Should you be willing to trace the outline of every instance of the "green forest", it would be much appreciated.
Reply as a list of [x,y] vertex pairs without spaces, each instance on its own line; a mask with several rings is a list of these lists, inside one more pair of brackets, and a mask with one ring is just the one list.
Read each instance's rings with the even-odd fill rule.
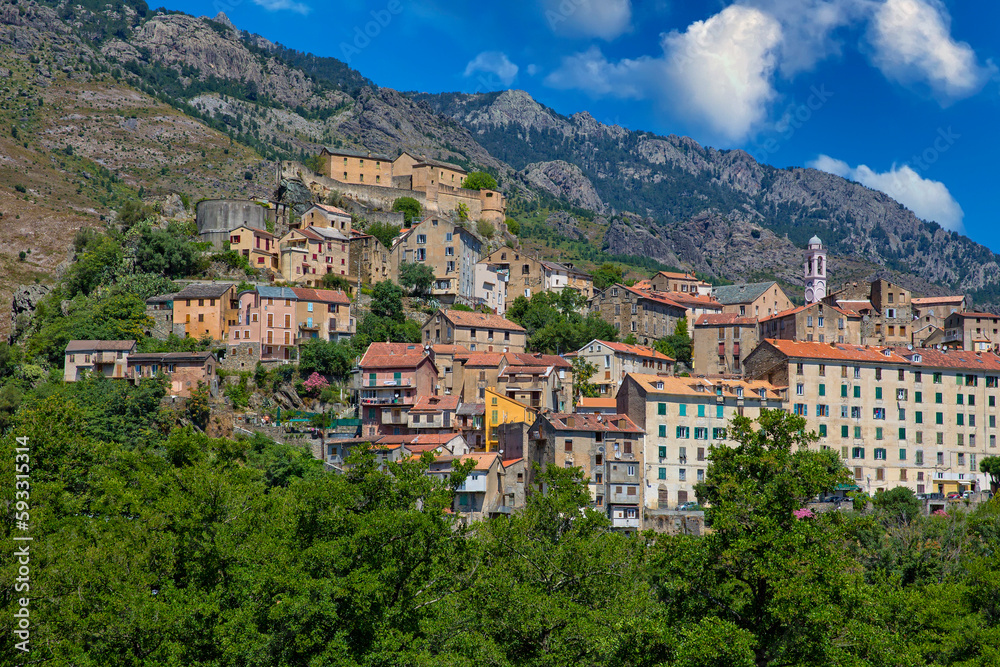
[[[461,528],[446,509],[466,470],[459,468],[443,481],[426,475],[427,459],[379,467],[371,451],[355,453],[345,474],[326,473],[307,453],[257,437],[235,441],[209,438],[190,428],[171,428],[175,417],[158,406],[165,387],[154,379],[135,386],[93,379],[26,398],[2,441],[5,480],[13,479],[16,447],[28,447],[29,479],[30,593],[3,587],[1,630],[10,643],[18,595],[30,595],[30,653],[15,655],[5,647],[3,664],[192,666],[455,665],[777,666],[782,665],[999,665],[1000,506],[995,500],[971,512],[961,506],[931,517],[920,516],[912,496],[896,492],[879,495],[865,511],[813,513],[802,508],[811,497],[847,478],[834,454],[810,448],[801,417],[766,411],[756,423],[738,416],[730,426],[731,447],[714,447],[705,482],[697,487],[711,530],[702,536],[616,533],[604,515],[588,508],[589,496],[578,468],[538,471],[547,493],[532,492],[524,511]],[[4,481],[2,527],[7,545],[17,532],[15,487]],[[0,564],[3,581],[14,582],[19,567],[8,548]]]

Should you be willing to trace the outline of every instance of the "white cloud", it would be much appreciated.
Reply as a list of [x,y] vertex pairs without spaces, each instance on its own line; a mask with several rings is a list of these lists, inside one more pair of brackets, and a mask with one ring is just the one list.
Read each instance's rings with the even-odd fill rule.
[[301,14],[306,15],[312,11],[311,7],[301,2],[294,0],[252,0],[254,4],[258,5],[268,11],[290,11]]
[[557,33],[571,36],[596,37],[606,40],[612,40],[630,29],[631,17],[631,0],[542,0],[546,20],[550,28]]
[[873,61],[886,77],[904,84],[917,82],[926,84],[942,102],[966,97],[979,91],[995,68],[991,65],[981,67],[973,49],[966,42],[957,42],[950,34],[950,17],[945,7],[937,0],[886,0],[875,12],[870,28],[869,36],[874,48]]
[[479,54],[467,64],[463,75],[467,77],[479,72],[495,75],[503,85],[510,85],[515,79],[520,68],[509,59],[505,53],[496,51],[487,51]]
[[876,172],[864,164],[852,169],[846,162],[821,154],[817,159],[810,162],[807,166],[856,181],[870,188],[883,192],[908,208],[918,217],[925,220],[938,222],[944,228],[960,232],[964,231],[964,211],[943,183],[923,178],[907,164],[900,167],[894,166],[887,172]]
[[777,49],[782,39],[782,27],[772,16],[755,8],[733,5],[704,21],[692,23],[684,33],[671,32],[662,39],[666,60],[666,73],[672,89],[668,94],[676,100],[676,106],[693,119],[703,119],[712,130],[731,140],[744,139],[767,115],[767,107],[775,96],[772,80],[777,61]]
[[539,69],[537,65],[532,63],[528,65],[525,69],[526,73],[530,76],[534,76],[538,73]]
[[617,62],[610,62],[595,45],[586,51],[563,58],[560,67],[547,76],[544,82],[548,86],[559,89],[579,89],[594,97],[610,96],[625,99],[645,99],[658,83],[662,85],[663,69],[663,61],[646,57],[635,60],[623,59]]

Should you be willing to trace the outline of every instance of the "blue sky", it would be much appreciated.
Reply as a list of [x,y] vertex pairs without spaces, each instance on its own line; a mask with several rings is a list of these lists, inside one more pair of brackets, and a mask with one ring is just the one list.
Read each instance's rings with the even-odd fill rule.
[[600,121],[659,133],[687,135],[716,148],[744,148],[758,160],[777,166],[815,166],[885,191],[925,217],[1000,251],[1000,226],[993,223],[994,156],[1000,154],[1000,135],[995,126],[1000,97],[999,3],[964,0],[642,0],[512,0],[506,3],[463,3],[440,0],[215,0],[211,3],[173,0],[166,6],[200,16],[224,11],[235,25],[300,50],[340,58],[380,85],[400,90],[476,92],[518,88],[565,115],[587,110]]

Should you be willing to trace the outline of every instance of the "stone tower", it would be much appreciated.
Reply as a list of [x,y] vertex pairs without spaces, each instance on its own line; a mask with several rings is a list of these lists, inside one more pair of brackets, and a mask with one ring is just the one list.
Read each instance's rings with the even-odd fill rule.
[[814,235],[808,242],[807,260],[804,266],[805,276],[805,300],[808,305],[823,300],[827,293],[827,257],[826,252],[819,237]]

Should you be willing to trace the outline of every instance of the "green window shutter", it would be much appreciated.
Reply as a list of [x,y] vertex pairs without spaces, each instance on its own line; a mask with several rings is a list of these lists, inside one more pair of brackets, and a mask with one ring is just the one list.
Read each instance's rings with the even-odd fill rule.
[[846,384],[842,384],[841,389],[841,397],[846,398],[848,395],[848,387]]
[[899,434],[898,436],[900,440],[905,440],[906,438],[906,431],[905,427],[900,427],[899,430]]
[[819,384],[819,396],[825,396],[825,384]]
[[938,404],[942,404],[943,402],[943,393],[939,393],[941,392],[935,394],[935,403]]
[[658,454],[660,459],[665,459],[666,457],[666,447],[661,445],[658,449]]
[[918,411],[916,412],[915,413],[915,423],[919,424],[923,424],[922,417],[922,412]]
[[921,403],[922,401],[922,392],[918,391],[916,392],[915,393],[915,402],[917,403]]
[[701,404],[700,403],[697,407],[698,418],[699,417],[705,417],[705,405]]
[[716,405],[716,416],[719,420],[724,418],[724,406],[720,405]]
[[658,415],[666,415],[666,404],[664,403],[659,403],[658,406]]
[[680,404],[679,409],[679,415],[682,416],[686,416],[686,404]]
[[882,398],[882,387],[878,386],[875,389],[875,396],[876,400],[881,400]]
[[855,386],[853,389],[854,398],[860,398],[861,396],[861,390],[860,386]]
[[658,436],[662,438],[666,438],[666,425],[665,425],[660,424],[658,428]]
[[401,372],[395,372],[394,375],[394,380],[398,382],[401,380]]
[[827,425],[822,423],[819,427],[819,433],[820,437],[826,437],[827,435]]
[[861,427],[859,426],[855,426],[854,429],[854,436],[857,440],[861,438]]
[[841,427],[841,437],[844,438],[848,438],[849,436],[849,428],[846,424]]
[[878,440],[882,440],[883,438],[883,428],[881,427],[877,427],[876,430],[876,439]]
[[663,480],[667,479],[666,478],[666,468],[662,467],[661,466],[658,470],[658,479]]
[[964,414],[957,414],[956,417],[956,422],[958,426],[963,426],[964,424]]
[[906,460],[906,451],[904,448],[900,448],[899,451],[899,460],[903,461]]
[[936,424],[941,425],[943,425],[943,413],[939,412],[937,413],[936,414]]

